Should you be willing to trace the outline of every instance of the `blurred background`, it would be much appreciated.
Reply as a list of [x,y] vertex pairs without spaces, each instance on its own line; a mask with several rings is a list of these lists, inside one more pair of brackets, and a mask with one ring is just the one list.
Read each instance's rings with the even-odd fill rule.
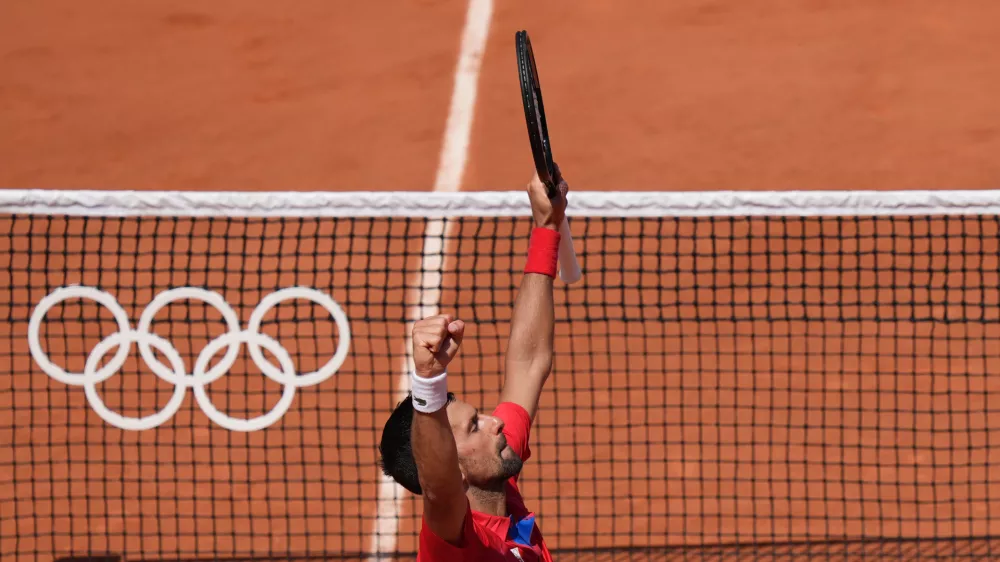
[[[997,187],[1000,144],[1000,4],[989,0],[672,0],[614,2],[595,0],[505,1],[494,4],[478,85],[463,190],[520,190],[532,169],[520,105],[514,53],[514,31],[528,29],[538,58],[555,155],[575,190],[981,189]],[[465,1],[354,2],[306,0],[284,3],[239,0],[130,2],[125,0],[31,0],[0,3],[0,186],[5,188],[243,190],[429,190],[434,185],[467,8]]]

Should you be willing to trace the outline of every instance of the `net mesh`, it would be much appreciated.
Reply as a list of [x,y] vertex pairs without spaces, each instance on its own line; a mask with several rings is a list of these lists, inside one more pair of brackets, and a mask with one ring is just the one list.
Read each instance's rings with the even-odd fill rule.
[[[846,558],[989,559],[1000,551],[1000,217],[972,214],[951,216],[572,217],[572,229],[585,276],[573,287],[556,282],[556,357],[531,438],[533,454],[520,481],[527,502],[557,560],[649,560]],[[360,559],[372,552],[413,560],[421,504],[380,479],[376,445],[383,424],[405,387],[407,324],[437,304],[470,323],[450,389],[480,408],[495,406],[502,379],[503,353],[531,224],[527,217],[456,217],[446,221],[400,217],[77,216],[17,213],[0,216],[0,336],[0,507],[0,559],[26,561],[105,555],[131,560]],[[311,287],[333,298],[349,320],[349,336],[322,305],[297,297],[268,308],[258,330],[285,349],[298,374],[318,370],[349,340],[347,359],[327,381],[296,387],[287,411],[262,431],[231,431],[208,417],[205,402],[230,418],[255,418],[281,406],[287,385],[263,374],[246,349],[203,390],[185,389],[177,410],[153,430],[121,430],[96,413],[90,393],[115,414],[139,419],[170,408],[179,387],[158,376],[134,344],[92,389],[48,376],[29,350],[30,319],[40,301],[61,287],[80,285],[106,291],[121,308],[133,331],[156,296],[176,287],[198,287],[220,294],[245,331],[257,305],[283,287]],[[116,345],[89,361],[93,348],[120,329],[112,308],[75,296],[54,304],[38,325],[38,342],[51,363],[83,378],[115,362]],[[189,375],[209,342],[230,330],[222,310],[189,297],[167,304],[154,313],[148,331],[169,344],[152,349],[156,362],[171,367],[171,347]],[[281,351],[263,345],[262,357],[279,372]],[[225,346],[202,369],[225,363]]]

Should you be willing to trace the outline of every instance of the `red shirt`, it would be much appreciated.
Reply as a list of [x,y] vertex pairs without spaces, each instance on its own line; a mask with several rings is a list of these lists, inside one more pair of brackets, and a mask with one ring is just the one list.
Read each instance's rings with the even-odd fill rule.
[[[517,486],[517,475],[506,482],[508,512],[511,517],[495,516],[475,511],[468,507],[464,523],[462,546],[455,546],[435,535],[424,522],[420,532],[417,562],[455,562],[472,561],[495,562],[552,562],[551,556],[545,544],[538,526],[533,524],[534,514],[528,511]],[[503,432],[510,447],[526,462],[530,456],[528,442],[531,420],[525,409],[517,404],[506,402],[499,404],[492,414],[505,422]],[[522,537],[528,534],[526,528],[530,528],[530,540],[517,538],[518,530],[522,530]],[[512,519],[521,523],[514,526]]]

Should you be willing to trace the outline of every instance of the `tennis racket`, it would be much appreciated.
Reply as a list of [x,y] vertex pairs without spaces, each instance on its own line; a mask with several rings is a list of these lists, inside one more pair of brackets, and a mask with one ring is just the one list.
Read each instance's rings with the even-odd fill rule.
[[[536,171],[540,180],[545,184],[550,198],[557,195],[555,179],[555,171],[537,68],[530,40],[526,31],[522,30],[516,33],[515,39],[520,85],[529,139]],[[559,253],[560,277],[568,285],[580,280],[581,272],[574,248],[567,216],[562,222]]]

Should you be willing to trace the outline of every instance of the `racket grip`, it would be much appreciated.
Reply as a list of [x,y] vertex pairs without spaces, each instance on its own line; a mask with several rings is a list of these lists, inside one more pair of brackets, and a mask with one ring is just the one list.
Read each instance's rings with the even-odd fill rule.
[[564,217],[560,229],[559,265],[560,267],[559,275],[563,282],[567,284],[572,284],[578,281],[581,277],[581,272],[575,251],[571,234],[568,217]]

